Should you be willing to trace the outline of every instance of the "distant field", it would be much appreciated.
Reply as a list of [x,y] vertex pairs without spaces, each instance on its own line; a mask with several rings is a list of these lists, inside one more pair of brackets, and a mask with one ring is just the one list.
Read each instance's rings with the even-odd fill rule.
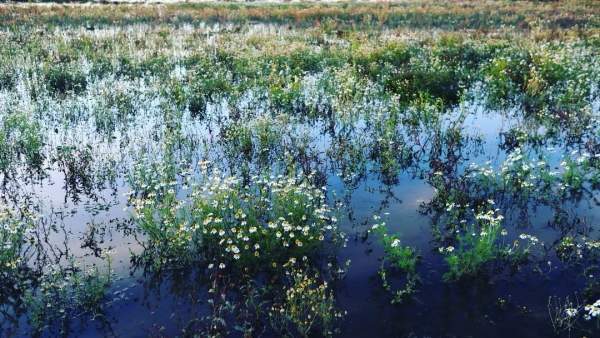
[[357,26],[428,29],[434,28],[450,30],[469,29],[494,29],[506,27],[524,29],[530,29],[532,25],[557,29],[576,27],[589,29],[597,33],[600,23],[598,16],[600,5],[595,1],[575,1],[547,2],[525,1],[516,2],[504,1],[409,1],[397,3],[376,2],[358,3],[251,3],[247,5],[236,3],[196,3],[149,5],[134,4],[130,5],[64,5],[39,6],[25,5],[17,7],[8,5],[0,7],[4,24],[30,22],[56,24],[78,24],[84,21],[95,23],[110,23],[129,24],[139,22],[167,22],[171,23],[216,22],[228,22],[241,24],[255,22],[285,24],[304,27],[316,24],[330,24],[338,26]]

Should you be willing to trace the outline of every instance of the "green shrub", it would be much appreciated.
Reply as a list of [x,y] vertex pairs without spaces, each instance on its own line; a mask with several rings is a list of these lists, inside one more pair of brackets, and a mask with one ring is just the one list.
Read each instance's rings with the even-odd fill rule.
[[46,69],[45,74],[45,81],[46,81],[48,90],[52,93],[59,94],[65,94],[69,92],[77,94],[85,90],[87,85],[87,80],[85,75],[79,69],[65,64],[57,64]]
[[40,171],[45,157],[42,151],[43,145],[43,138],[39,124],[31,119],[26,114],[18,113],[12,113],[4,118],[1,122],[2,129],[0,131],[0,171],[6,174],[14,170],[19,163],[27,164],[27,168],[33,171]]

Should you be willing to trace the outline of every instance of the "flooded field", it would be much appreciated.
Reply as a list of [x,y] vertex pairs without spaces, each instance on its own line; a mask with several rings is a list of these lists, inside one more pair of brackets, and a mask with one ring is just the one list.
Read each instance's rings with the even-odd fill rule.
[[467,3],[292,5],[197,5],[1,6],[0,15],[0,337],[195,337],[218,336],[241,337],[507,337],[596,337],[600,332],[600,8],[595,2],[578,1],[558,4],[482,2],[480,8]]

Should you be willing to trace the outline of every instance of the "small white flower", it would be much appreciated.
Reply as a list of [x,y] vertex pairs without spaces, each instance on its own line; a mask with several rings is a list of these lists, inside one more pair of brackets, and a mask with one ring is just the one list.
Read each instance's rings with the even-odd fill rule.
[[565,312],[568,317],[575,317],[577,315],[578,311],[576,308],[567,308],[566,307]]

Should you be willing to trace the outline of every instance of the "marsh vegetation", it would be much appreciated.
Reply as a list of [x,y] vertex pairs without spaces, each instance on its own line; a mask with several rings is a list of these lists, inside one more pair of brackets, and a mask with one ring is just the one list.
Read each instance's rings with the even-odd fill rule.
[[597,2],[468,2],[383,4],[233,4],[0,6],[0,336],[248,336],[507,336],[596,336],[600,330],[600,7]]

